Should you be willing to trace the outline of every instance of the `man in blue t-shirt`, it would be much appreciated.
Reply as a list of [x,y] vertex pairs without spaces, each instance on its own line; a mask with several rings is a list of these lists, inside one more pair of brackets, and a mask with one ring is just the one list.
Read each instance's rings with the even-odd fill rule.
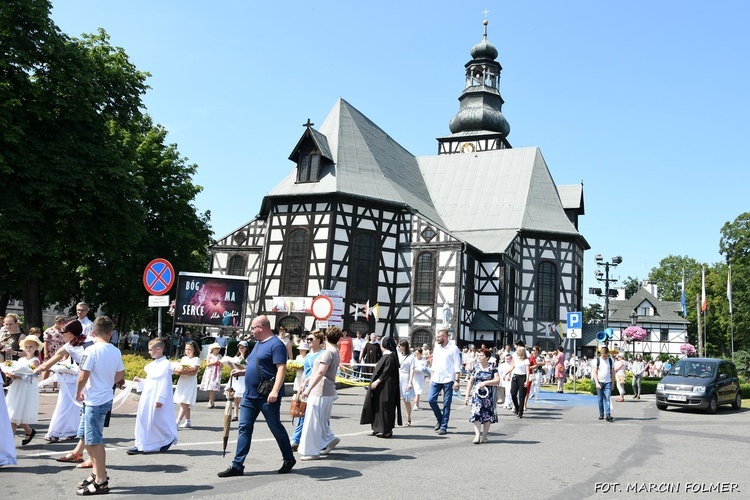
[[[229,477],[244,475],[244,463],[250,448],[253,426],[261,411],[282,453],[283,464],[278,473],[289,473],[296,463],[287,431],[281,423],[280,416],[281,398],[284,394],[284,380],[286,372],[287,352],[286,347],[271,331],[269,319],[262,314],[251,321],[251,331],[255,338],[256,343],[247,360],[247,367],[243,370],[233,370],[231,376],[245,375],[246,388],[240,406],[240,413],[236,454],[231,466],[217,475],[221,477]],[[273,381],[273,388],[265,398],[258,393],[258,388],[262,381]]]

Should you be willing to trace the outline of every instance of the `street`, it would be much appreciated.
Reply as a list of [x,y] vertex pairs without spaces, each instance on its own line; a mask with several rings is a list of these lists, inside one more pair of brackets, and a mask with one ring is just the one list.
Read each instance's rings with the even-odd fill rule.
[[[473,425],[468,422],[469,409],[455,397],[448,435],[438,436],[433,430],[435,419],[425,401],[413,415],[411,427],[397,427],[391,440],[369,436],[369,426],[358,425],[365,389],[344,388],[333,408],[332,428],[342,441],[331,454],[319,461],[298,462],[291,474],[279,475],[276,471],[281,465],[281,455],[261,416],[257,423],[244,477],[221,479],[215,474],[230,465],[236,441],[235,422],[225,459],[221,457],[223,402],[211,411],[200,402],[193,411],[193,429],[179,431],[180,442],[167,453],[129,456],[124,451],[133,444],[135,401],[130,400],[113,415],[111,426],[104,431],[112,496],[178,498],[412,498],[464,498],[475,495],[516,498],[632,498],[654,495],[691,493],[691,498],[713,498],[720,490],[737,499],[750,497],[750,482],[742,471],[750,439],[747,409],[736,412],[723,406],[715,416],[679,410],[658,411],[652,396],[613,405],[614,423],[597,421],[596,397],[543,392],[541,401],[531,401],[522,421],[507,410],[499,409],[500,421],[491,427],[489,444],[473,445]],[[87,476],[87,472],[53,460],[72,448],[71,442],[47,443],[42,438],[50,415],[42,413],[37,436],[28,446],[18,448],[19,466],[0,468],[0,478],[6,498],[75,498],[76,484]],[[40,406],[50,412],[56,395],[42,394]],[[290,416],[282,419],[291,435]],[[281,408],[288,409],[288,397]]]

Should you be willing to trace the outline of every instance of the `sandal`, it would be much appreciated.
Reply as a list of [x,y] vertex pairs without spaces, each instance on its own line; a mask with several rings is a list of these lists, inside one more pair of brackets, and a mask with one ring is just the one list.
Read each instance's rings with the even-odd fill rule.
[[109,493],[108,481],[104,481],[104,482],[100,484],[95,482],[90,483],[87,485],[78,489],[76,492],[77,495],[82,496],[92,495],[107,494]]
[[[84,488],[90,484],[95,483],[95,479],[96,477],[94,473],[92,473],[88,478],[84,480],[78,485],[80,488]],[[108,481],[109,477],[107,477]]]
[[76,468],[84,469],[93,468],[93,464],[91,459],[90,458],[76,466]]
[[57,437],[49,437],[45,436],[43,439],[46,441],[53,443],[59,442],[60,439]]
[[56,459],[57,462],[74,463],[79,463],[83,462],[83,455],[72,452],[70,452],[62,457]]

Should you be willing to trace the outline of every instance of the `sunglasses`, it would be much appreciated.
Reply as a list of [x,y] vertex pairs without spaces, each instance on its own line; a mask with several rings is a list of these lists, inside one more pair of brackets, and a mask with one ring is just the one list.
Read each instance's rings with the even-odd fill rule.
[[312,342],[314,339],[314,337],[310,337],[305,340],[308,342]]

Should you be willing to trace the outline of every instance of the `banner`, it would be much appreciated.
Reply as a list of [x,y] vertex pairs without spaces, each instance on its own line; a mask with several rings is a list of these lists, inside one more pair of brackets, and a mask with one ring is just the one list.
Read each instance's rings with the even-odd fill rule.
[[243,329],[245,315],[248,285],[247,277],[179,272],[175,304],[175,324],[182,325],[212,326]]

